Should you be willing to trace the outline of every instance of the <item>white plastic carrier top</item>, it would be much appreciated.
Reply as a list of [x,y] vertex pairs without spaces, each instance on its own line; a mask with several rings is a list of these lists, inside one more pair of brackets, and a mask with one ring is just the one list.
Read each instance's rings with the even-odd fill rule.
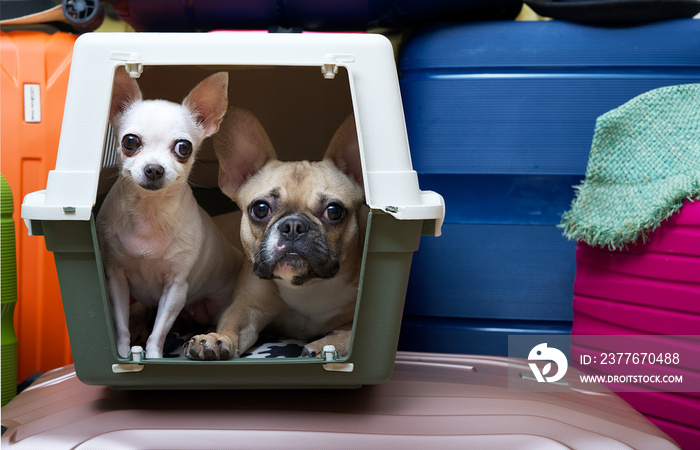
[[318,67],[320,77],[332,78],[339,67],[347,69],[358,134],[367,204],[373,209],[384,211],[401,220],[435,220],[434,234],[439,236],[444,216],[444,201],[438,193],[419,190],[417,174],[412,167],[393,50],[389,41],[381,35],[365,34],[279,34],[240,32],[216,32],[211,33],[92,33],[83,35],[76,41],[71,69],[56,166],[49,174],[46,190],[27,195],[22,206],[22,216],[32,234],[31,221],[89,220],[95,204],[104,149],[108,134],[108,122],[113,76],[117,67],[124,65],[133,77],[138,77],[145,66],[189,65],[222,67],[231,66],[289,66]]

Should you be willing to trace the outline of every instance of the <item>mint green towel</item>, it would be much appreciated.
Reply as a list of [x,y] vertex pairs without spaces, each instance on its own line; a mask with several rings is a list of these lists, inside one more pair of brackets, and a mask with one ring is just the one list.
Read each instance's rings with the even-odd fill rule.
[[678,210],[684,200],[700,198],[700,84],[664,87],[650,91],[597,118],[585,179],[582,184],[576,187],[577,193],[570,210],[564,213],[561,226],[567,238],[596,246],[601,246],[613,250],[626,248],[630,244],[646,241],[647,235]]

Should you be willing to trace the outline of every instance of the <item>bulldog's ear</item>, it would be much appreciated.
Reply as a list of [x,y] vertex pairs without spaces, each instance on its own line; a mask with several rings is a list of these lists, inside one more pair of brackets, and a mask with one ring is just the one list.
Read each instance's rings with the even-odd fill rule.
[[363,186],[363,176],[357,131],[354,117],[351,113],[344,121],[335,132],[324,155],[324,159],[329,159],[333,161],[335,165],[361,186]]
[[115,126],[115,119],[126,111],[133,103],[142,99],[142,93],[135,79],[130,76],[124,67],[117,67],[114,78],[112,94],[112,99],[110,109],[109,121]]
[[217,132],[219,128],[228,105],[228,81],[229,77],[227,72],[218,72],[208,77],[195,86],[182,103],[185,107],[189,109],[198,122],[204,129],[206,136],[210,136]]
[[269,161],[277,158],[275,151],[269,137],[258,119],[249,111],[241,107],[231,106],[226,113],[222,122],[218,133],[214,135],[213,141],[215,152],[219,161],[219,186],[226,195],[232,198],[240,187],[247,179],[258,171]]

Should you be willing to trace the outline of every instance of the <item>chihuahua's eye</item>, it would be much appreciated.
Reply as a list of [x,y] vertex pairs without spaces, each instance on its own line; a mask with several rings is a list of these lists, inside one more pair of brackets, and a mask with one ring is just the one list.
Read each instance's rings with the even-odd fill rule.
[[254,218],[258,220],[262,220],[266,218],[271,212],[270,205],[266,202],[262,201],[258,201],[253,204],[250,209],[250,213]]
[[191,142],[184,140],[180,140],[175,143],[173,150],[176,157],[181,160],[185,160],[192,154],[193,148]]
[[127,156],[131,156],[135,154],[141,146],[141,140],[138,136],[131,134],[126,134],[122,139],[122,147],[124,152]]
[[326,209],[323,214],[323,217],[332,221],[338,221],[343,218],[345,214],[345,210],[343,206],[339,204],[335,203],[331,203]]

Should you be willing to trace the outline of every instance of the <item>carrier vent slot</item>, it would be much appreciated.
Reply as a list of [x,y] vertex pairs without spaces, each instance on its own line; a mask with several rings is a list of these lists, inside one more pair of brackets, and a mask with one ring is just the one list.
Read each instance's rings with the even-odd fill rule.
[[107,136],[105,144],[105,148],[102,165],[102,169],[109,168],[113,168],[118,166],[118,147],[111,124],[108,125]]

